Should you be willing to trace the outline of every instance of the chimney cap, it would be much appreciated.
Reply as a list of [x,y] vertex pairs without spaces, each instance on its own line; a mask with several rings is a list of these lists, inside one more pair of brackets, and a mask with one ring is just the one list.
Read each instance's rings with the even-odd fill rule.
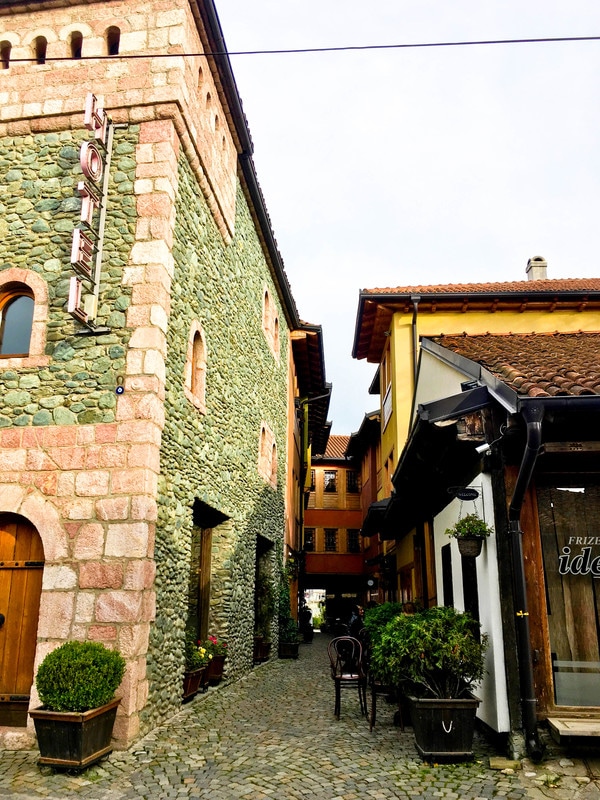
[[547,277],[547,262],[545,258],[541,256],[534,256],[528,260],[526,270],[528,280],[545,280]]

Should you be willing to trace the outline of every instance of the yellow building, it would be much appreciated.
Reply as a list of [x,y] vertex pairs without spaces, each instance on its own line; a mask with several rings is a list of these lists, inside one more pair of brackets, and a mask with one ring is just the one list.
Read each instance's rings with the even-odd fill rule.
[[[487,674],[480,688],[480,719],[496,732],[505,734],[513,754],[525,745],[533,755],[539,747],[536,722],[544,718],[560,736],[568,721],[571,733],[587,730],[576,721],[597,719],[600,682],[600,632],[597,624],[594,577],[600,562],[596,520],[600,519],[597,421],[600,408],[600,279],[547,280],[544,259],[530,259],[527,281],[367,290],[361,291],[353,355],[377,363],[381,406],[381,453],[384,477],[377,504],[372,505],[364,525],[396,550],[397,599],[415,599],[426,605],[454,605],[477,616],[493,642],[487,655]],[[445,533],[458,518],[474,511],[495,529],[479,558],[464,558]],[[537,623],[529,627],[530,613]]]

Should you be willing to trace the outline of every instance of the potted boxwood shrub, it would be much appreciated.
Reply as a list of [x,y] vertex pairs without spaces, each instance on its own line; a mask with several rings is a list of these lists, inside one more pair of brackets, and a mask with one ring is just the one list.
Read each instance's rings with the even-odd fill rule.
[[401,687],[409,697],[412,721],[418,751],[424,759],[457,760],[471,757],[475,715],[480,701],[472,694],[473,687],[483,676],[487,636],[480,633],[478,622],[467,613],[460,612],[451,607],[436,607],[414,614],[401,614],[390,621],[381,632],[380,639],[373,644],[372,662],[384,681]]
[[445,534],[456,539],[461,555],[468,557],[477,557],[481,552],[483,541],[486,538],[493,532],[492,528],[481,518],[476,513],[471,513],[460,519],[450,528],[446,529]]
[[111,650],[97,642],[70,641],[64,644],[47,655],[39,666],[36,677],[37,690],[43,706],[28,712],[34,721],[40,752],[39,764],[79,769],[83,769],[111,752],[112,731],[120,698],[113,697],[122,680],[126,662],[117,650]]

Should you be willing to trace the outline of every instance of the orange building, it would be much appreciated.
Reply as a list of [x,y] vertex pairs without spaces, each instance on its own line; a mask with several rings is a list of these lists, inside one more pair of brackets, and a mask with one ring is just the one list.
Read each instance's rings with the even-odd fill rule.
[[363,602],[365,589],[365,561],[362,538],[360,532],[362,520],[361,501],[361,474],[354,460],[348,458],[346,453],[350,440],[350,436],[330,435],[324,454],[312,457],[308,506],[305,513],[304,540],[303,544],[304,562],[303,588],[326,590],[326,617],[343,618],[349,616],[352,605]]

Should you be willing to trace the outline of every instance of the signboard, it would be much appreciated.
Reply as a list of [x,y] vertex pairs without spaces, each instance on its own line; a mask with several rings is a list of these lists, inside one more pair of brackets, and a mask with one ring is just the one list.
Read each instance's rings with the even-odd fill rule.
[[462,501],[473,501],[479,498],[479,491],[471,487],[449,487],[448,492],[458,499]]
[[105,222],[109,172],[113,133],[113,123],[100,106],[94,93],[89,93],[86,99],[84,115],[84,126],[94,133],[94,139],[83,142],[80,149],[80,164],[84,179],[78,182],[77,188],[82,200],[79,224],[73,231],[71,254],[71,265],[75,273],[70,280],[68,306],[68,313],[91,330],[97,329],[94,323],[97,314],[102,258],[102,246]]

